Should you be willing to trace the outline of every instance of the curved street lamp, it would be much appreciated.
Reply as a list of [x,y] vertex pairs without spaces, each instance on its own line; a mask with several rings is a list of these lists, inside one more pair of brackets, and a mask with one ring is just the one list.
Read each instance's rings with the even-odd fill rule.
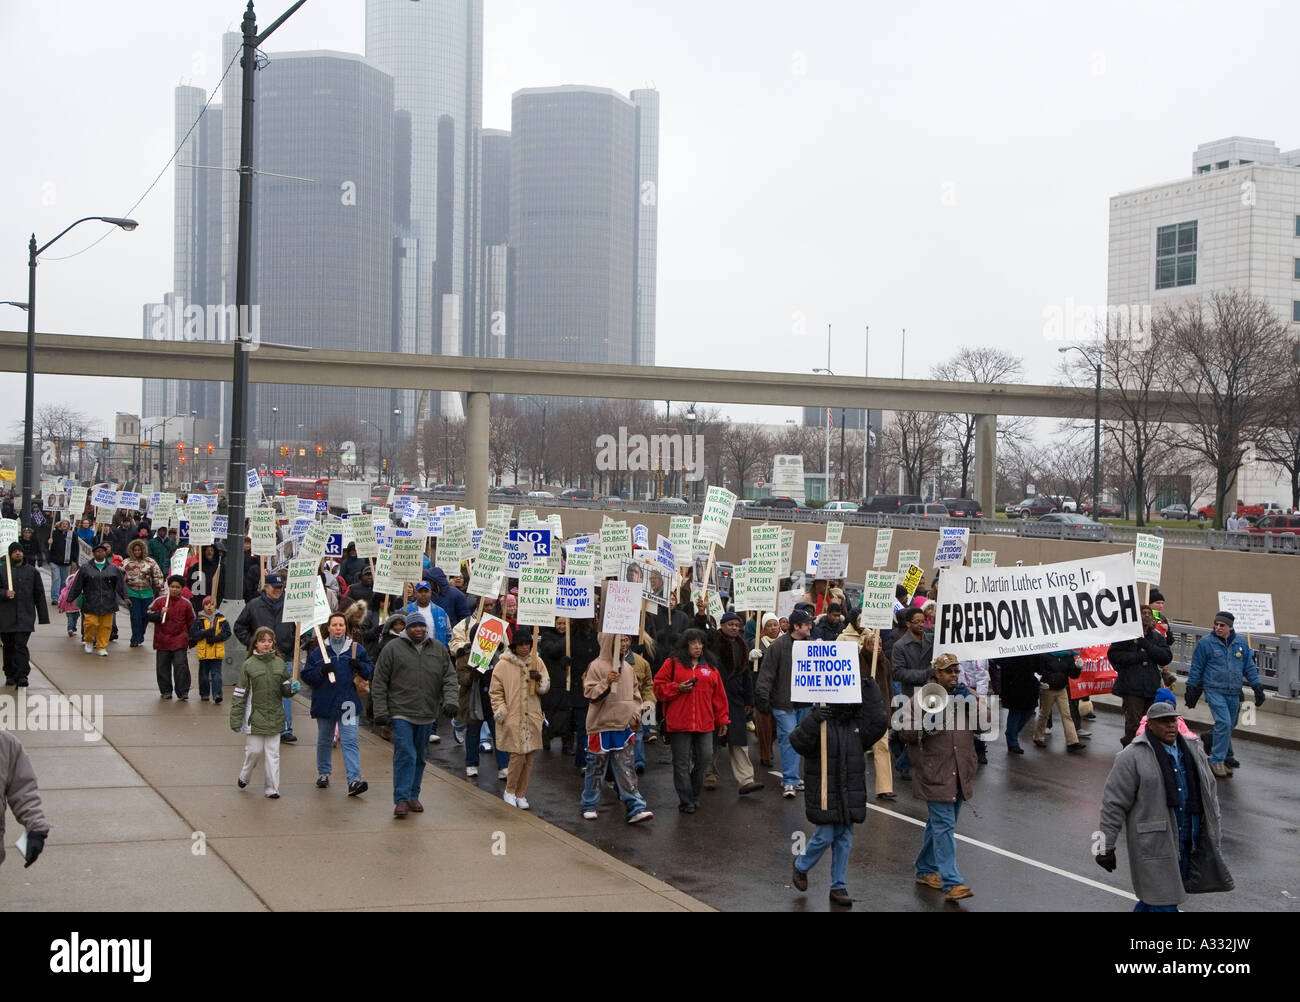
[[36,269],[39,256],[77,225],[89,221],[99,221],[114,225],[128,232],[136,229],[139,225],[134,219],[104,216],[89,216],[76,220],[50,240],[38,246],[34,232],[29,239],[29,287],[26,308],[28,313],[23,460],[23,477],[21,519],[24,526],[30,527],[34,470],[33,443],[34,419],[34,367],[36,300]]

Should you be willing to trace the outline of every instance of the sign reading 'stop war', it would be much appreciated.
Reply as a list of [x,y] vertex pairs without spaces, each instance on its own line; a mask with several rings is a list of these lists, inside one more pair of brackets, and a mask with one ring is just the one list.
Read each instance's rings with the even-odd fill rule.
[[1031,654],[1108,644],[1141,636],[1140,603],[1131,553],[1125,553],[1034,567],[950,568],[940,576],[934,643],[936,652],[952,653],[962,660]]

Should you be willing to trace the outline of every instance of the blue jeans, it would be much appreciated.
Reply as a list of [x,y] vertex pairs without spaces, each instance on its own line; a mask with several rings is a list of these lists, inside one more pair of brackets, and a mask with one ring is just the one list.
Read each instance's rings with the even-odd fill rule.
[[[394,803],[418,799],[426,763],[425,758],[431,724],[416,725],[402,719],[393,718],[392,722]],[[318,737],[318,760],[320,746]],[[332,740],[332,721],[330,731]],[[359,755],[358,751],[358,773],[359,769]],[[355,727],[353,733],[355,741]]]
[[797,858],[794,865],[801,873],[806,874],[816,865],[828,847],[832,848],[831,877],[830,890],[846,890],[847,867],[853,840],[852,825],[831,824],[833,825],[819,825],[807,845],[804,853]]
[[[317,739],[316,746],[318,775],[331,776],[332,762],[332,750],[334,729],[337,724],[342,749],[346,776],[349,784],[360,779],[361,775],[358,733],[358,726],[354,713],[350,724],[345,718],[317,718]],[[396,756],[396,725],[394,727],[395,758]],[[400,721],[393,721],[395,725]]]
[[57,605],[60,594],[66,582],[69,573],[69,569],[67,565],[63,565],[50,563],[51,577],[51,582],[50,597],[53,604]]
[[1235,696],[1207,691],[1204,695],[1214,721],[1212,750],[1209,756],[1211,763],[1221,763],[1230,757],[1235,758],[1231,740],[1231,731],[1236,725],[1240,711],[1241,699],[1239,694]]
[[146,614],[153,599],[147,598],[130,597],[129,602],[129,611],[131,626],[131,638],[130,642],[132,646],[138,646],[144,642],[146,630]]
[[589,754],[584,776],[584,784],[581,802],[584,811],[596,809],[600,801],[601,785],[608,763],[611,769],[618,794],[625,807],[627,819],[646,809],[646,802],[636,785],[634,768],[630,761],[633,756],[630,748],[625,746],[621,749],[598,755]]
[[645,744],[649,733],[649,728],[643,725],[638,733],[634,748],[634,767],[637,769],[644,769],[646,764]]
[[942,879],[944,892],[965,883],[957,869],[955,853],[955,827],[961,804],[960,793],[956,802],[928,802],[929,816],[925,829],[923,846],[915,861],[916,876],[921,877],[937,872]]
[[790,744],[789,737],[793,730],[802,722],[809,712],[809,708],[805,707],[797,710],[780,710],[773,707],[772,714],[776,721],[778,742],[780,751],[783,786],[797,786],[800,780],[800,758]]
[[214,700],[221,701],[223,693],[223,661],[219,659],[200,659],[198,665],[198,678],[199,694],[202,699],[211,696]]
[[[483,722],[487,728],[489,737],[492,743],[498,770],[507,768],[509,761],[509,754],[503,751],[497,746],[495,734],[495,718],[489,715],[489,719]],[[467,733],[465,744],[465,765],[478,767],[480,759],[480,740],[472,740]],[[481,730],[474,728],[474,733],[478,739],[482,737]]]
[[78,623],[80,615],[79,611],[66,613],[67,621],[67,628],[69,633],[75,633],[78,627]]
[[1020,747],[1018,737],[1020,732],[1034,717],[1034,710],[1027,711],[1009,710],[1006,728],[1006,742],[1009,749]]

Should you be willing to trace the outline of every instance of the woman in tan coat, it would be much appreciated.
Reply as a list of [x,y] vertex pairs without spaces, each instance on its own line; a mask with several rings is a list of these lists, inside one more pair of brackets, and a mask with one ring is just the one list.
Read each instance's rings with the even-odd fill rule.
[[502,654],[493,670],[489,691],[489,698],[496,724],[496,742],[498,750],[509,753],[506,790],[503,798],[506,803],[527,810],[529,806],[525,794],[535,755],[542,746],[543,713],[540,696],[550,690],[550,677],[540,657],[534,657],[532,633],[528,628],[516,627],[509,643],[509,650]]

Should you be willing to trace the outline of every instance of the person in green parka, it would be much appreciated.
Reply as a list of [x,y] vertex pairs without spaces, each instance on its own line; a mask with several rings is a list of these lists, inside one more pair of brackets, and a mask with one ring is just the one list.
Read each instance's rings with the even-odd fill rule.
[[286,726],[282,701],[300,690],[300,682],[291,679],[286,663],[275,649],[275,630],[265,626],[257,629],[252,636],[252,652],[241,668],[233,693],[230,720],[231,730],[246,734],[244,760],[237,782],[239,789],[246,789],[250,777],[258,762],[265,758],[265,797],[278,800],[280,737]]

